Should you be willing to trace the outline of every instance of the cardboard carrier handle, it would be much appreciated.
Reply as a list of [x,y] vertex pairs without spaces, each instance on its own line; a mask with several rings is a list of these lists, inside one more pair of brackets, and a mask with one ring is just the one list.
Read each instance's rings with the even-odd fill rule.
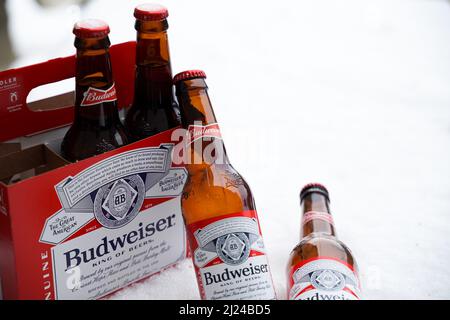
[[[30,104],[44,105],[46,99],[27,104],[27,98],[31,90],[40,86],[72,78],[75,74],[75,55],[67,57],[53,59],[42,63],[0,72],[0,142],[4,142],[12,139],[45,131],[71,124],[74,116],[73,105],[73,98],[67,101],[67,94],[60,95],[60,104],[56,109],[31,111]],[[110,51],[113,69],[113,74],[117,92],[118,104],[121,108],[126,107],[132,102],[134,87],[135,42],[131,41],[111,46]]]

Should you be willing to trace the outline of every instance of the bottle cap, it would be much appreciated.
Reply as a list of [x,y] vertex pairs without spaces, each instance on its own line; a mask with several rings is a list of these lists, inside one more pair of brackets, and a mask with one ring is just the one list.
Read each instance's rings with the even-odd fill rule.
[[173,81],[175,83],[186,80],[197,78],[206,78],[206,75],[204,71],[200,70],[186,70],[188,71],[184,71],[175,75]]
[[303,201],[304,197],[308,194],[315,192],[323,194],[329,201],[329,194],[327,189],[326,188],[326,187],[319,183],[307,183],[302,189],[300,193],[300,201]]
[[169,16],[167,8],[161,5],[157,4],[147,3],[149,4],[143,4],[136,7],[135,8],[134,13],[134,17],[139,20],[146,21],[154,21],[163,20],[167,18]]
[[101,20],[95,19],[86,19],[78,22],[74,24],[73,32],[76,37],[84,39],[89,38],[104,38],[109,34],[110,30],[109,25],[105,22]]

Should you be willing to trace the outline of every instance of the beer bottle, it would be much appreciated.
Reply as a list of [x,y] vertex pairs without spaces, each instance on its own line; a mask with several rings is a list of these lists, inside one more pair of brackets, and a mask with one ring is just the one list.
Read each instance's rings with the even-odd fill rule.
[[174,79],[178,101],[180,105],[183,126],[187,131],[187,136],[184,140],[185,163],[188,174],[188,180],[185,185],[182,197],[182,211],[188,232],[190,245],[201,297],[208,300],[229,299],[275,299],[275,293],[254,201],[250,188],[243,178],[229,163],[216,119],[207,93],[206,76],[203,71],[193,70],[180,73]]
[[178,106],[174,98],[171,66],[167,33],[168,25],[167,19],[168,11],[165,7],[154,4],[143,4],[135,8],[134,15],[136,19],[135,26],[137,33],[135,88],[134,99],[125,121],[125,125],[133,140],[143,139],[179,125],[179,115]]
[[128,143],[128,138],[118,115],[116,91],[113,79],[109,52],[110,42],[108,37],[109,27],[104,21],[89,19],[76,23],[73,30],[75,35],[76,59],[75,115],[73,124],[65,136],[61,147],[63,156],[70,161],[78,161],[122,146]]
[[345,244],[338,240],[336,234],[332,216],[329,209],[329,195],[327,190],[322,184],[312,183],[305,186],[300,193],[300,200],[303,212],[302,223],[301,240],[291,253],[288,265],[288,299],[293,300],[359,300],[359,283],[357,265],[352,254]]

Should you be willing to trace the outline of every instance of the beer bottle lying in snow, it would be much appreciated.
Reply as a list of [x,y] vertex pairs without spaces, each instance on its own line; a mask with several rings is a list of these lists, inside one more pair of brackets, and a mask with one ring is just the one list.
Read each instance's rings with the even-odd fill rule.
[[179,73],[174,79],[178,101],[180,105],[182,123],[187,132],[184,142],[184,159],[188,173],[188,180],[184,188],[182,198],[182,210],[188,232],[190,245],[201,297],[208,300],[229,299],[275,299],[275,293],[254,201],[250,188],[243,178],[229,163],[219,129],[208,95],[204,72],[196,70]]
[[77,48],[76,63],[75,115],[73,124],[65,136],[61,147],[63,156],[71,162],[81,160],[122,146],[128,143],[128,138],[118,115],[116,91],[113,79],[109,52],[110,42],[108,37],[109,27],[104,21],[90,19],[81,21],[75,24],[73,31],[75,35],[75,47]]
[[329,195],[327,189],[321,184],[313,183],[305,186],[300,193],[300,200],[303,212],[302,223],[301,240],[291,253],[288,265],[288,299],[293,300],[359,300],[359,283],[357,265],[349,249],[337,238],[333,221],[329,208]]
[[165,7],[155,4],[143,4],[135,8],[134,15],[136,19],[135,28],[137,32],[136,59],[135,88],[134,99],[125,121],[125,125],[133,140],[143,139],[179,125],[179,110],[174,98],[171,66],[167,33],[168,25],[167,19],[168,11]]

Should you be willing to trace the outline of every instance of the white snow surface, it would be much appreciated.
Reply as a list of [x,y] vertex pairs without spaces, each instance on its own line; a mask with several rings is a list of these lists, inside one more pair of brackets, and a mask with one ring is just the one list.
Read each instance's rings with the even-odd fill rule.
[[[291,250],[299,240],[300,221],[299,192],[303,185],[312,181],[323,182],[330,190],[332,211],[340,239],[351,248],[359,264],[364,299],[450,299],[450,2],[442,0],[364,0],[242,1],[172,0],[160,2],[169,7],[169,36],[174,73],[187,69],[205,69],[211,97],[231,161],[251,186],[256,202],[277,292],[280,299],[285,299],[286,263]],[[8,1],[15,50],[20,55],[14,66],[23,65],[73,53],[71,29],[73,22],[81,17],[98,17],[110,22],[112,43],[134,40],[132,9],[139,1],[94,0],[84,7],[62,5],[45,12],[30,0]],[[111,299],[199,299],[193,264],[187,260],[170,270],[117,292]]]

